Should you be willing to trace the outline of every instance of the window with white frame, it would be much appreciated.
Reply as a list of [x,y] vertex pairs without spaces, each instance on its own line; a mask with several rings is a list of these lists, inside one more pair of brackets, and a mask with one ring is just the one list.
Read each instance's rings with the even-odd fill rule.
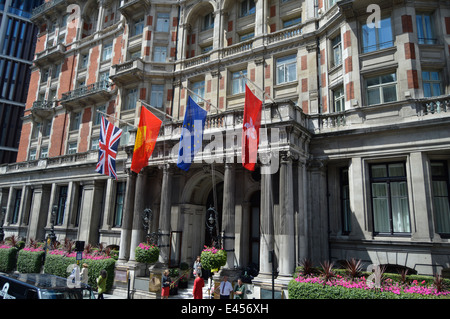
[[240,3],[241,8],[240,15],[242,17],[252,14],[254,14],[256,11],[256,6],[254,0],[245,0]]
[[88,65],[89,58],[89,54],[82,54],[81,56],[79,68],[82,69],[86,69]]
[[433,18],[432,14],[426,13],[416,13],[417,32],[418,40],[419,44],[436,44],[437,40],[434,34]]
[[[94,125],[100,125],[101,123],[101,119],[104,114],[101,114],[106,112],[106,106],[104,105],[102,106],[97,107],[94,116]],[[100,113],[101,112],[103,113]]]
[[196,94],[192,94],[194,95],[190,97],[197,103],[203,102],[204,101],[200,98],[204,98],[205,88],[205,81],[198,81],[192,83],[192,91]]
[[340,86],[332,91],[333,95],[333,100],[334,112],[340,112],[345,110],[345,99],[343,86]]
[[159,32],[169,32],[169,22],[170,14],[168,13],[158,13],[157,16],[156,27],[156,31]]
[[[232,81],[231,85],[232,91],[231,93],[234,95],[236,94],[245,93],[245,88],[246,80],[245,76],[247,75],[247,69],[236,72],[232,72]],[[241,73],[242,72],[244,76],[242,76]]]
[[120,140],[119,145],[123,146],[128,144],[130,137],[130,131],[133,130],[133,127],[129,126],[123,126],[122,128],[121,126],[122,132],[122,134]]
[[48,148],[46,145],[45,147],[41,147],[40,154],[40,158],[43,159],[48,157]]
[[296,54],[291,56],[283,57],[277,59],[276,62],[277,80],[277,84],[292,82],[297,80],[297,58]]
[[163,107],[164,87],[164,85],[154,84],[152,84],[151,89],[151,97],[150,102],[152,106],[159,108]]
[[397,83],[396,74],[394,73],[382,75],[371,77],[366,79],[366,85],[367,93],[368,105],[372,105],[390,102],[397,101],[397,88],[396,90]]
[[131,28],[132,34],[130,35],[134,36],[139,35],[143,33],[144,25],[145,27],[144,21],[144,17],[142,17],[134,21],[132,29]]
[[112,57],[112,43],[109,43],[104,45],[102,55],[102,61],[106,61],[111,59]]
[[32,139],[36,139],[40,136],[39,135],[41,128],[41,123],[37,123],[39,122],[35,123],[34,122],[32,133]]
[[442,88],[442,84],[441,75],[439,71],[425,70],[423,71],[422,72],[422,77],[423,87],[424,97],[428,97],[439,96],[443,94]]
[[30,149],[29,152],[28,156],[28,160],[32,161],[36,159],[36,149]]
[[80,128],[81,122],[81,112],[77,112],[72,114],[72,118],[70,124],[70,129],[71,131],[78,130]]
[[165,46],[155,46],[154,49],[154,62],[166,62],[167,54],[167,47]]
[[331,66],[333,67],[338,66],[342,64],[342,53],[341,40],[341,36],[340,34],[331,39],[332,53],[332,57]]
[[132,88],[134,89],[128,89],[126,95],[124,110],[128,110],[135,109],[136,107],[137,100],[138,94],[138,89],[136,88]]
[[68,144],[68,154],[75,154],[77,151],[77,142],[72,142]]
[[47,137],[50,136],[52,125],[52,120],[44,120],[42,124],[42,133],[43,137]]
[[91,150],[98,150],[99,148],[99,137],[95,137],[91,139]]
[[391,47],[394,45],[393,30],[392,32],[391,17],[387,17],[379,20],[379,26],[376,25],[376,23],[368,24],[364,24],[362,28],[362,52],[365,53],[379,50]]
[[207,14],[203,17],[203,21],[202,30],[206,30],[214,28],[214,15],[211,11],[211,13]]

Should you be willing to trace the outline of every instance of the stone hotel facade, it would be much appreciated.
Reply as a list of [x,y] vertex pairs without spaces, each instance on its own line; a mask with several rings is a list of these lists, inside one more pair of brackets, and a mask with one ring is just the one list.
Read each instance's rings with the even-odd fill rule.
[[[118,265],[136,270],[134,248],[145,239],[142,215],[146,208],[152,209],[150,232],[159,232],[162,265],[176,266],[183,262],[190,264],[211,241],[207,225],[211,206],[218,212],[215,227],[229,256],[223,270],[234,274],[253,262],[260,272],[253,282],[263,290],[275,267],[277,284],[289,281],[298,262],[308,257],[316,264],[325,260],[338,262],[352,258],[361,259],[365,265],[380,264],[413,270],[421,274],[445,273],[450,267],[449,165],[450,161],[450,1],[372,0],[127,0],[50,0],[34,10],[31,19],[39,29],[24,117],[17,162],[0,166],[0,202],[5,214],[3,228],[6,234],[42,240],[48,235],[53,220],[58,241],[67,238],[121,247]],[[259,160],[255,172],[242,169],[240,143],[246,78],[248,85],[264,103],[262,116],[263,140],[259,149]],[[203,148],[187,173],[176,166],[178,144],[188,96],[208,111]],[[152,158],[138,175],[129,170],[142,105],[151,105],[150,111],[164,119]],[[102,113],[123,130],[117,157],[118,180],[94,172],[98,157],[99,124]]]

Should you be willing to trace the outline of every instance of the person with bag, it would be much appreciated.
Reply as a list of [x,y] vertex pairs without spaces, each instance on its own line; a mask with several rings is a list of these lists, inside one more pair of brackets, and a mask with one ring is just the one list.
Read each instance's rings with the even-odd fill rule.
[[202,270],[201,257],[199,256],[198,255],[194,263],[193,268],[193,273],[195,278],[196,276],[197,275],[195,274],[200,273],[200,277],[202,277]]
[[162,279],[162,285],[161,298],[164,299],[168,299],[170,292],[170,285],[171,281],[169,275],[169,271],[170,270],[166,269],[163,274]]

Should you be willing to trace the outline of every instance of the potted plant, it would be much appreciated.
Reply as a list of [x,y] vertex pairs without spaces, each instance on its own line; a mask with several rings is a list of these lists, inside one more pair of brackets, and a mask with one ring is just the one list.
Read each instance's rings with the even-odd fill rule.
[[178,279],[179,274],[179,270],[177,268],[173,268],[169,270],[169,276],[171,280],[169,295],[177,295],[178,293],[179,277]]
[[155,245],[148,244],[144,243],[140,243],[135,249],[136,261],[144,263],[150,263],[148,264],[154,263],[158,260],[160,249]]
[[209,270],[216,269],[220,269],[220,267],[225,265],[226,263],[227,258],[227,254],[225,250],[212,247],[209,247],[205,246],[205,249],[202,251],[201,256],[202,268],[209,269]]

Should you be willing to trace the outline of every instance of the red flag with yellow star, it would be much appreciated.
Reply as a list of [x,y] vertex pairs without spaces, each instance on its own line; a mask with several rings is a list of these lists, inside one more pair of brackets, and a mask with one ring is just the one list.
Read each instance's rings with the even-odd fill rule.
[[141,111],[140,120],[136,136],[131,166],[131,170],[138,174],[141,170],[141,169],[147,166],[149,158],[153,152],[160,129],[162,122],[159,118],[154,115],[146,108],[142,105]]

